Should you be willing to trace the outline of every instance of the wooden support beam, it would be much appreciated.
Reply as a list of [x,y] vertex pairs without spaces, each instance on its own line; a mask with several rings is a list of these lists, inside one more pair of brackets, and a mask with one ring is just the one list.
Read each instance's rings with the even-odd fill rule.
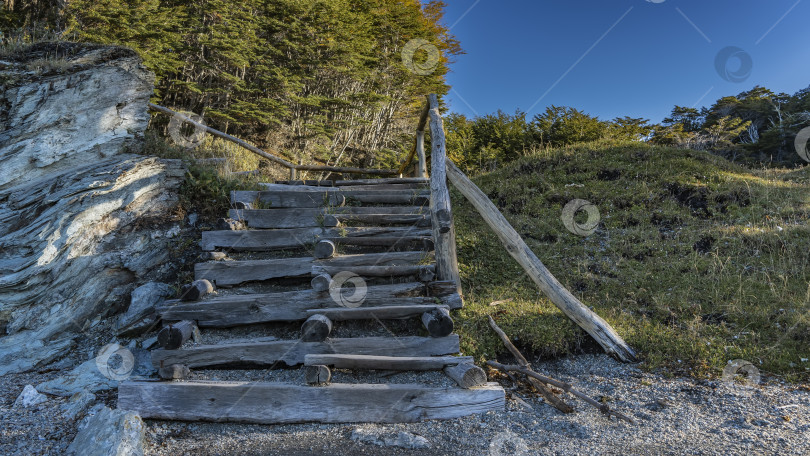
[[[217,296],[208,300],[199,302],[183,302],[176,300],[167,300],[155,310],[163,320],[196,320],[199,327],[226,327],[278,321],[303,321],[308,317],[307,310],[334,307],[338,305],[328,293],[316,292],[310,289],[276,293]],[[368,286],[365,290],[365,296],[361,306],[374,307],[389,305],[427,305],[436,304],[436,299],[453,310],[462,306],[461,297],[456,293],[454,284],[444,282],[422,283],[414,282],[402,284]]]
[[[428,312],[432,312],[438,309],[447,309],[446,307],[437,305],[396,305],[394,306],[372,307],[360,307],[354,308],[340,307],[308,310],[307,315],[323,315],[335,321],[357,320],[368,319],[401,319],[416,316]],[[449,336],[452,331],[452,319],[450,323],[451,331],[446,334],[437,337],[444,337]]]
[[447,168],[449,177],[454,186],[468,199],[499,238],[508,252],[524,269],[545,295],[573,321],[594,338],[606,352],[624,362],[636,362],[636,353],[618,334],[609,324],[577,299],[555,278],[514,229],[487,196],[452,163],[448,161]]
[[313,266],[313,274],[321,274],[325,273],[334,276],[341,272],[350,272],[362,277],[392,277],[415,276],[421,281],[432,281],[435,277],[435,265],[402,265],[380,266]]
[[197,327],[194,321],[186,320],[185,320],[169,324],[163,327],[158,333],[157,338],[158,346],[164,349],[169,350],[178,349],[198,331]]
[[404,190],[341,190],[336,187],[325,187],[301,188],[291,187],[291,189],[283,190],[249,191],[232,191],[231,196],[231,202],[239,201],[254,204],[258,201],[273,208],[313,208],[337,206],[343,206],[347,200],[365,204],[397,204],[420,205],[425,204],[429,199],[429,193],[418,189]]
[[323,237],[339,245],[358,246],[380,246],[392,248],[409,248],[413,249],[420,248],[425,251],[434,251],[434,244],[431,236],[403,236],[399,237],[393,236],[377,236],[373,237]]
[[321,342],[303,342],[299,340],[236,343],[216,345],[201,345],[186,349],[170,350],[157,349],[151,352],[152,363],[157,368],[175,364],[184,364],[193,369],[202,367],[225,366],[236,364],[255,366],[271,366],[281,362],[291,366],[303,363],[305,355],[330,353],[393,356],[432,356],[459,353],[459,335],[452,335],[445,338],[407,337],[395,337],[334,338]]
[[485,371],[479,367],[473,364],[459,364],[454,366],[449,366],[444,369],[445,374],[457,382],[458,385],[463,388],[471,388],[486,384],[487,378]]
[[336,251],[336,246],[334,242],[327,240],[321,240],[316,243],[314,250],[314,254],[313,254],[316,259],[327,259],[331,258],[335,255]]
[[206,231],[202,233],[201,248],[205,250],[226,249],[230,251],[269,251],[296,248],[307,247],[321,239],[330,239],[334,237],[374,237],[379,236],[389,238],[393,236],[422,236],[429,235],[429,229],[413,226],[408,227],[381,227],[309,228],[287,229],[272,230],[222,231]]
[[344,207],[324,208],[240,209],[231,209],[229,215],[232,219],[243,221],[251,228],[258,229],[268,229],[334,227],[339,224],[338,216],[345,217],[360,216],[368,214],[391,216],[413,217],[429,215],[425,208],[418,206],[387,206],[383,207],[369,206],[342,206]]
[[312,287],[313,291],[318,292],[323,292],[329,290],[332,282],[332,278],[329,274],[325,273],[321,273],[314,276],[310,282]]
[[326,423],[404,423],[435,419],[450,419],[505,408],[505,391],[496,383],[489,383],[475,389],[436,388],[415,384],[336,384],[315,388],[309,386],[280,383],[250,382],[121,382],[118,391],[118,408],[137,412],[144,419],[197,421],[236,422],[270,424],[315,422]]
[[305,342],[321,342],[327,339],[332,329],[332,320],[323,314],[313,314],[302,324],[301,331],[301,340]]
[[454,323],[446,307],[437,307],[434,309],[426,312],[421,316],[421,320],[431,337],[445,337],[452,333],[454,328]]
[[305,378],[307,383],[313,385],[317,385],[328,384],[331,380],[331,370],[327,366],[321,365],[313,365],[305,367]]
[[473,364],[473,358],[468,356],[445,356],[423,357],[381,356],[377,356],[346,354],[313,354],[305,356],[304,365],[325,365],[332,366],[338,369],[416,371],[441,370],[448,366],[454,366],[460,364]]
[[180,299],[182,301],[197,301],[214,290],[213,285],[210,281],[203,279],[199,280],[195,280],[190,284],[183,285],[181,288]]
[[459,294],[463,294],[460,288],[459,272],[457,263],[455,233],[452,215],[450,197],[447,181],[446,166],[447,161],[445,138],[442,120],[436,95],[432,94],[428,98],[432,148],[431,155],[430,208],[437,267],[436,271],[438,279],[454,281],[459,287]]
[[420,215],[378,214],[334,214],[333,217],[342,224],[350,223],[370,225],[388,225],[403,224],[414,225],[420,227],[428,227],[432,224],[429,215]]

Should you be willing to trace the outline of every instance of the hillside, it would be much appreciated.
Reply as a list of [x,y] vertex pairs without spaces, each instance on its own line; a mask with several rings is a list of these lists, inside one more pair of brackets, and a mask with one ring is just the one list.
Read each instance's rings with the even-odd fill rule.
[[[810,329],[807,319],[810,300],[810,169],[751,171],[708,153],[634,143],[592,143],[564,148],[514,162],[501,169],[473,179],[500,209],[555,276],[586,304],[606,319],[642,356],[648,368],[667,367],[669,373],[718,376],[728,361],[740,358],[753,362],[764,374],[795,380],[808,380]],[[546,357],[599,349],[545,298],[506,251],[474,210],[458,193],[453,193],[459,256],[466,305],[461,329],[466,353],[489,358],[502,349],[486,323],[486,314],[495,314],[501,326],[527,350]],[[585,238],[568,232],[560,219],[563,206],[575,197],[589,201],[598,207],[602,219],[595,233]]]

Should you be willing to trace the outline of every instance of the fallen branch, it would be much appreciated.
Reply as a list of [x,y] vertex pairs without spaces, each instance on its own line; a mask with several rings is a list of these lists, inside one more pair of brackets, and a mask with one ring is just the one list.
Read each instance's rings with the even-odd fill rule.
[[607,404],[603,404],[576,390],[569,384],[543,376],[530,369],[516,365],[506,365],[493,361],[487,361],[487,365],[505,372],[518,372],[547,384],[554,386],[579,398],[598,409],[602,413],[606,415],[612,415],[625,420],[633,424],[635,423],[633,419],[621,413],[611,409]]
[[[529,376],[529,382],[536,388],[549,404],[564,413],[571,413],[575,410],[556,395],[541,382]],[[494,331],[498,334],[504,345],[513,355],[521,366],[527,368],[531,368],[530,364],[526,359],[514,345],[504,331],[500,329],[491,316],[488,316],[490,325]]]

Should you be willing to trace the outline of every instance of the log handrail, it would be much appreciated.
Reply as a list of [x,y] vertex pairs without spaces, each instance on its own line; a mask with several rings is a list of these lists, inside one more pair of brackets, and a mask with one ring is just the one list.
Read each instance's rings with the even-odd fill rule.
[[290,171],[291,180],[296,180],[296,171],[300,170],[309,171],[326,171],[338,173],[380,175],[397,175],[401,174],[398,170],[388,169],[372,169],[349,167],[339,167],[324,165],[315,165],[295,164],[275,155],[271,154],[240,139],[228,134],[197,122],[183,114],[161,106],[149,102],[147,106],[151,109],[177,118],[181,121],[189,124],[208,133],[234,143],[264,158],[288,168]]
[[455,231],[453,222],[449,190],[447,181],[446,166],[448,162],[446,154],[446,144],[442,117],[439,111],[438,99],[434,93],[428,96],[428,114],[430,119],[431,143],[430,207],[436,264],[436,273],[439,280],[455,282],[460,295],[461,290],[456,252]]
[[422,109],[417,127],[415,142],[411,151],[398,170],[400,175],[403,175],[408,166],[411,164],[415,156],[418,156],[418,166],[415,173],[415,177],[427,177],[427,171],[424,146],[424,139],[426,126],[428,117],[428,113],[430,109],[430,95],[427,100]]
[[595,339],[607,352],[623,362],[636,362],[636,353],[618,334],[609,324],[581,302],[557,280],[526,244],[521,237],[486,195],[462,172],[449,160],[446,165],[447,175],[450,181],[475,208],[501,241],[507,251],[524,269],[536,284],[553,303],[574,322]]

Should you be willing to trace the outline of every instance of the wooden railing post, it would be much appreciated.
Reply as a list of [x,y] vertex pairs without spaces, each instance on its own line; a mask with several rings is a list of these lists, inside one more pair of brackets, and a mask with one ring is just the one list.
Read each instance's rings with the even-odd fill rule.
[[446,166],[447,161],[445,136],[443,126],[443,121],[439,111],[438,99],[434,93],[428,96],[431,137],[432,146],[431,151],[430,208],[434,240],[436,264],[436,273],[439,280],[454,281],[460,295],[461,290],[456,252],[455,232],[452,215],[449,190],[447,181]]
[[416,136],[416,151],[418,158],[418,166],[416,170],[415,177],[423,178],[427,177],[427,168],[425,152],[424,148],[425,132],[423,131],[417,131]]

